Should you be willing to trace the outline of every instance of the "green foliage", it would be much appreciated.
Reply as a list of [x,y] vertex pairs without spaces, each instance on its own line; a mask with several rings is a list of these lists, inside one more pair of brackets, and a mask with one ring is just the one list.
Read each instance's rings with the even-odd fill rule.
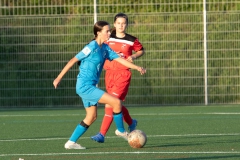
[[[75,94],[75,83],[78,72],[78,65],[74,66],[62,80],[60,88],[56,90],[53,89],[52,82],[63,66],[87,43],[92,39],[93,9],[93,1],[89,1],[87,5],[78,5],[87,3],[81,0],[71,0],[67,1],[61,0],[33,0],[18,1],[14,0],[0,2],[3,7],[0,11],[1,15],[0,24],[0,62],[1,74],[0,93],[1,97],[0,101],[1,107],[28,106],[40,107],[67,106],[75,106],[81,104],[81,99]],[[113,24],[113,13],[124,12],[128,13],[130,22],[128,32],[136,36],[143,43],[146,53],[141,59],[137,60],[135,64],[145,66],[148,70],[146,75],[140,76],[138,72],[134,71],[129,92],[125,103],[133,105],[144,104],[204,104],[204,74],[203,31],[202,0],[172,0],[148,1],[149,5],[145,5],[146,1],[142,0],[136,5],[136,1],[122,1],[122,5],[113,5],[119,2],[115,0],[109,0],[107,5],[102,1],[98,1],[98,19],[106,20]],[[238,3],[226,3],[222,1],[210,0],[207,4],[208,16],[207,23],[208,73],[208,85],[209,103],[239,103],[239,83],[240,65],[239,42],[239,14],[230,11],[240,10]],[[104,89],[104,71],[98,87]],[[224,12],[215,14],[220,10]]]

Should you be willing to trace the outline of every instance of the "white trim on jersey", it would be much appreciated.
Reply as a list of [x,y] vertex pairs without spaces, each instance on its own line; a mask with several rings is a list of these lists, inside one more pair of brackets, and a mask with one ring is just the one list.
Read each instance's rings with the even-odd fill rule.
[[133,46],[134,42],[133,42],[126,40],[119,39],[113,38],[109,38],[108,42],[112,43],[110,42],[116,42],[128,44],[128,45]]

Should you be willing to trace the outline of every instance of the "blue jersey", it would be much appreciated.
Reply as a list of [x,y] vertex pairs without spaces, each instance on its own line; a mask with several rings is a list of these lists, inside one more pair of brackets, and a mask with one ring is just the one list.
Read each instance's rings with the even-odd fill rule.
[[77,77],[76,89],[76,93],[81,97],[85,108],[86,107],[87,107],[96,105],[104,93],[104,91],[99,88],[96,87],[97,82],[98,83],[102,69],[106,59],[111,60],[112,60],[120,57],[106,44],[102,44],[101,49],[95,40],[93,40],[80,51],[75,57],[81,62],[79,67],[80,71]]
[[103,66],[106,59],[110,60],[110,61],[116,58],[120,58],[119,57],[108,45],[103,43],[101,49],[100,47],[94,39],[93,41],[92,41],[88,44],[75,56],[81,63],[79,67],[80,71],[77,77],[80,85],[95,85],[98,83]]

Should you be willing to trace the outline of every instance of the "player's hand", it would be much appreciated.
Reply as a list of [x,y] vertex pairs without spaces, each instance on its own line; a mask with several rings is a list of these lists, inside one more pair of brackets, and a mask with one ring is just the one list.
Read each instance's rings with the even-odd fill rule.
[[137,69],[141,74],[142,75],[146,73],[146,69],[142,67],[138,67],[138,69]]
[[133,63],[133,62],[136,58],[132,55],[133,56],[129,56],[126,60],[132,63]]
[[57,88],[60,83],[60,79],[56,78],[53,82],[53,85],[55,89]]

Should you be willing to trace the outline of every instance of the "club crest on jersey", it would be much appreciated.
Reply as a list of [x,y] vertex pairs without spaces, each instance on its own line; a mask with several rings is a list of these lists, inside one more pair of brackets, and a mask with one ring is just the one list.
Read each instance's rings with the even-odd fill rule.
[[86,56],[90,54],[91,50],[87,47],[85,47],[82,51]]
[[124,44],[120,47],[123,48],[127,47],[126,46],[126,44]]

